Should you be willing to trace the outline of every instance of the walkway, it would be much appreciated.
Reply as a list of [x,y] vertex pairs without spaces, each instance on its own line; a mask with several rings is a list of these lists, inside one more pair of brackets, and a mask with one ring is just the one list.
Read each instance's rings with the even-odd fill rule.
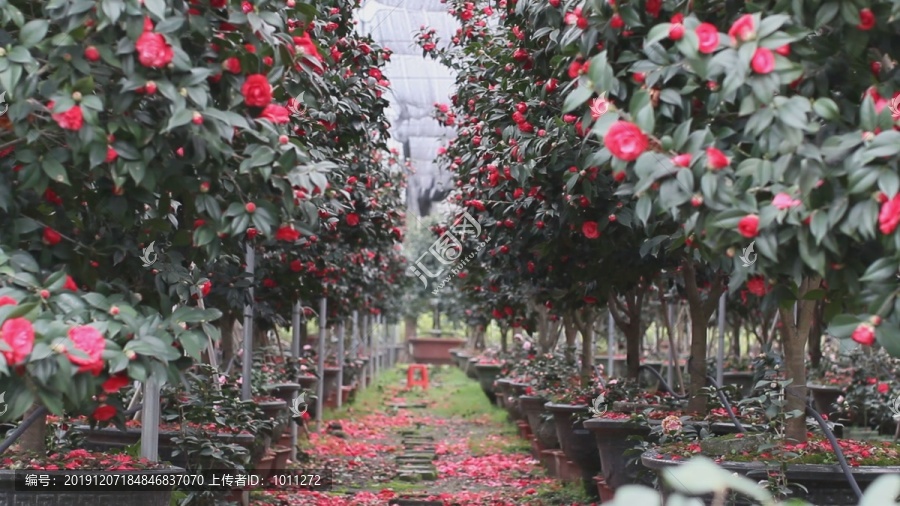
[[270,491],[252,501],[253,505],[300,506],[477,505],[490,506],[588,505],[577,486],[564,484],[547,478],[543,469],[530,455],[528,443],[515,434],[514,425],[506,421],[506,411],[491,406],[477,383],[455,368],[431,369],[431,389],[405,392],[405,368],[386,372],[348,408],[330,415],[325,435],[312,434],[305,450],[307,460],[302,465],[304,469],[327,467],[334,471],[336,484],[331,492],[313,492],[294,490]]

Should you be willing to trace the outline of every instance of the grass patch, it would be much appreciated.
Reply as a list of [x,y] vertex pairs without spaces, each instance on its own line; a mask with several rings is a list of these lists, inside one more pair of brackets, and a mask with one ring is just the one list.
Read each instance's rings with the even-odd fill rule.
[[468,378],[460,369],[450,366],[431,367],[429,373],[431,382],[437,388],[431,388],[426,393],[411,392],[407,395],[414,395],[428,402],[434,403],[434,407],[429,411],[436,416],[450,418],[458,417],[466,420],[470,420],[487,416],[490,421],[497,425],[505,425],[506,412],[492,405],[480,387],[479,383]]
[[513,434],[503,433],[500,438],[494,439],[470,439],[467,443],[472,454],[478,456],[482,456],[501,453],[507,454],[522,453],[529,453],[531,448],[530,444],[526,441]]
[[422,492],[426,492],[431,482],[424,481],[418,482],[408,482],[397,480],[396,479],[388,482],[377,482],[370,484],[367,488],[367,490],[378,490],[389,489],[398,494],[404,494]]
[[406,371],[405,367],[401,365],[387,370],[383,370],[372,385],[367,388],[357,390],[354,402],[343,406],[339,409],[327,408],[323,414],[324,421],[352,418],[348,412],[351,408],[355,412],[369,413],[382,412],[385,408],[384,402],[385,398],[386,387],[392,384],[397,384],[400,380],[405,378]]
[[525,504],[536,505],[547,505],[554,504],[558,505],[573,504],[590,504],[596,501],[589,496],[584,489],[583,485],[576,483],[553,482],[549,484],[543,485],[537,488],[537,493]]

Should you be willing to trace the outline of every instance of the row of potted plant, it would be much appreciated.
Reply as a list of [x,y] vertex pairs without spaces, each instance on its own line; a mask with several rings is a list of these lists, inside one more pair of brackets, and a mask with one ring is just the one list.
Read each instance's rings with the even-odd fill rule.
[[[818,504],[856,504],[857,499],[838,461],[828,434],[843,435],[842,425],[827,422],[828,432],[811,421],[807,442],[797,442],[785,437],[786,420],[805,414],[789,411],[784,395],[789,384],[778,364],[764,357],[756,363],[761,378],[749,391],[737,383],[728,383],[720,389],[706,388],[707,414],[688,413],[686,397],[636,379],[592,377],[582,382],[577,361],[563,353],[540,354],[531,349],[524,349],[504,357],[492,352],[457,363],[475,371],[487,396],[506,409],[510,420],[518,425],[520,434],[531,441],[533,454],[545,464],[551,474],[567,480],[581,480],[587,489],[607,500],[623,485],[634,483],[651,484],[645,471],[659,472],[699,454],[712,458],[726,469],[747,476],[760,476],[778,496],[797,495]],[[873,442],[838,439],[837,447],[841,449],[858,484],[864,488],[881,474],[897,472],[896,459],[900,446],[892,442]]]

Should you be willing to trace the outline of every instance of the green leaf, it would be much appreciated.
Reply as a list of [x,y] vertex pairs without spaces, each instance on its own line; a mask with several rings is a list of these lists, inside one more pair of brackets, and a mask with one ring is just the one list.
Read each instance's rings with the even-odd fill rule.
[[647,35],[645,44],[649,45],[650,44],[657,42],[668,37],[669,33],[672,23],[661,23],[653,26],[650,30]]
[[887,130],[879,133],[869,144],[866,149],[866,154],[872,157],[891,157],[900,154],[900,132],[893,130]]
[[32,63],[33,59],[28,49],[22,46],[17,46],[8,52],[7,57],[9,61],[17,63],[24,64]]
[[891,258],[879,258],[868,267],[864,274],[860,279],[860,281],[865,283],[870,282],[881,283],[897,276],[898,270],[898,265],[897,261]]
[[818,29],[829,23],[835,18],[839,11],[840,6],[839,2],[827,2],[818,9],[815,20],[815,28]]
[[41,19],[33,19],[20,28],[19,41],[26,48],[32,48],[41,42],[47,34],[49,27],[48,21]]
[[110,307],[110,303],[103,295],[96,293],[91,292],[84,295],[82,298],[92,306],[103,311],[107,311]]
[[818,116],[829,121],[836,121],[840,119],[840,111],[836,103],[831,98],[819,98],[814,101],[813,109]]
[[114,24],[118,22],[121,15],[125,10],[125,6],[123,0],[103,0],[101,6],[103,13],[109,18],[110,22]]
[[173,114],[163,132],[164,133],[168,132],[174,129],[187,124],[191,122],[193,118],[193,111],[186,109],[180,109]]
[[54,158],[49,156],[44,158],[41,166],[43,171],[51,180],[68,185],[71,184],[68,178],[67,173],[63,165]]
[[849,337],[862,321],[857,317],[853,315],[842,314],[834,317],[829,323],[827,333],[838,338],[844,338]]
[[584,104],[594,93],[593,89],[583,86],[578,86],[567,96],[563,108],[563,113],[567,113],[574,110]]
[[652,210],[652,201],[650,197],[645,194],[640,197],[637,202],[635,210],[635,214],[638,219],[642,223],[644,227],[646,227]]
[[144,0],[144,6],[157,20],[161,20],[165,18],[166,2],[165,0]]
[[187,355],[197,361],[201,361],[202,352],[206,349],[208,341],[206,337],[197,332],[184,332],[178,338],[186,355]]
[[887,169],[881,171],[878,181],[879,188],[889,197],[895,196],[900,190],[900,177],[898,177],[897,173]]

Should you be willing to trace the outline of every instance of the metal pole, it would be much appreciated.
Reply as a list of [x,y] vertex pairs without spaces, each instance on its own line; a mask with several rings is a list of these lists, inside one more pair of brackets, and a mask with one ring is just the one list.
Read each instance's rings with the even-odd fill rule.
[[669,325],[671,328],[672,334],[669,343],[669,367],[667,373],[667,383],[674,389],[675,367],[679,367],[676,358],[676,352],[675,348],[676,344],[674,313],[674,300],[667,304],[668,318]]
[[320,300],[319,317],[318,363],[318,369],[320,377],[317,383],[317,394],[316,431],[321,432],[322,428],[324,405],[325,361],[325,341],[327,337],[327,299],[323,296]]
[[608,322],[608,362],[607,377],[612,378],[614,374],[615,337],[615,324],[612,309],[609,309]]
[[[292,323],[291,360],[296,361],[300,358],[301,338],[300,326],[301,328],[302,303],[299,299],[295,301],[293,308]],[[295,462],[297,457],[298,427],[297,423],[292,419],[290,424],[291,430],[291,461]],[[291,397],[292,405],[298,394],[296,391],[293,391]],[[294,381],[298,381],[300,378],[294,378]]]
[[[252,376],[253,356],[252,340],[253,334],[253,307],[252,303],[254,295],[254,290],[252,284],[249,289],[250,301],[244,308],[244,332],[242,361],[242,400],[247,401],[252,399],[251,380]],[[247,243],[245,250],[246,271],[252,279],[255,269],[255,251],[251,245]]]
[[386,350],[389,355],[391,353],[389,345],[389,327],[385,315],[381,315],[381,322],[383,327],[382,330],[383,331],[381,355],[383,361],[381,365],[383,370],[386,366],[389,367],[388,361],[388,357],[384,354]]
[[373,330],[374,324],[371,314],[366,314],[366,333],[370,359],[369,362],[369,368],[370,384],[375,382],[375,362],[376,358],[374,349]]
[[[359,358],[362,347],[362,332],[360,327],[361,323],[360,315],[358,310],[353,310],[354,342],[354,358]],[[358,383],[359,382],[358,388],[361,389],[366,386],[367,374],[367,367],[360,367]]]
[[141,434],[141,457],[145,458],[151,461],[158,461],[159,420],[160,414],[160,388],[157,378],[151,374],[144,384],[144,390],[141,423],[142,421]]
[[337,381],[339,390],[337,400],[337,407],[339,410],[342,406],[343,388],[343,372],[345,360],[344,355],[345,355],[344,350],[345,346],[344,339],[344,323],[342,320],[338,325],[338,348],[337,346],[338,374]]
[[723,386],[724,364],[725,329],[726,317],[725,319],[726,303],[726,295],[724,292],[720,297],[718,311],[718,324],[719,330],[717,356],[717,373],[716,378],[718,385]]

